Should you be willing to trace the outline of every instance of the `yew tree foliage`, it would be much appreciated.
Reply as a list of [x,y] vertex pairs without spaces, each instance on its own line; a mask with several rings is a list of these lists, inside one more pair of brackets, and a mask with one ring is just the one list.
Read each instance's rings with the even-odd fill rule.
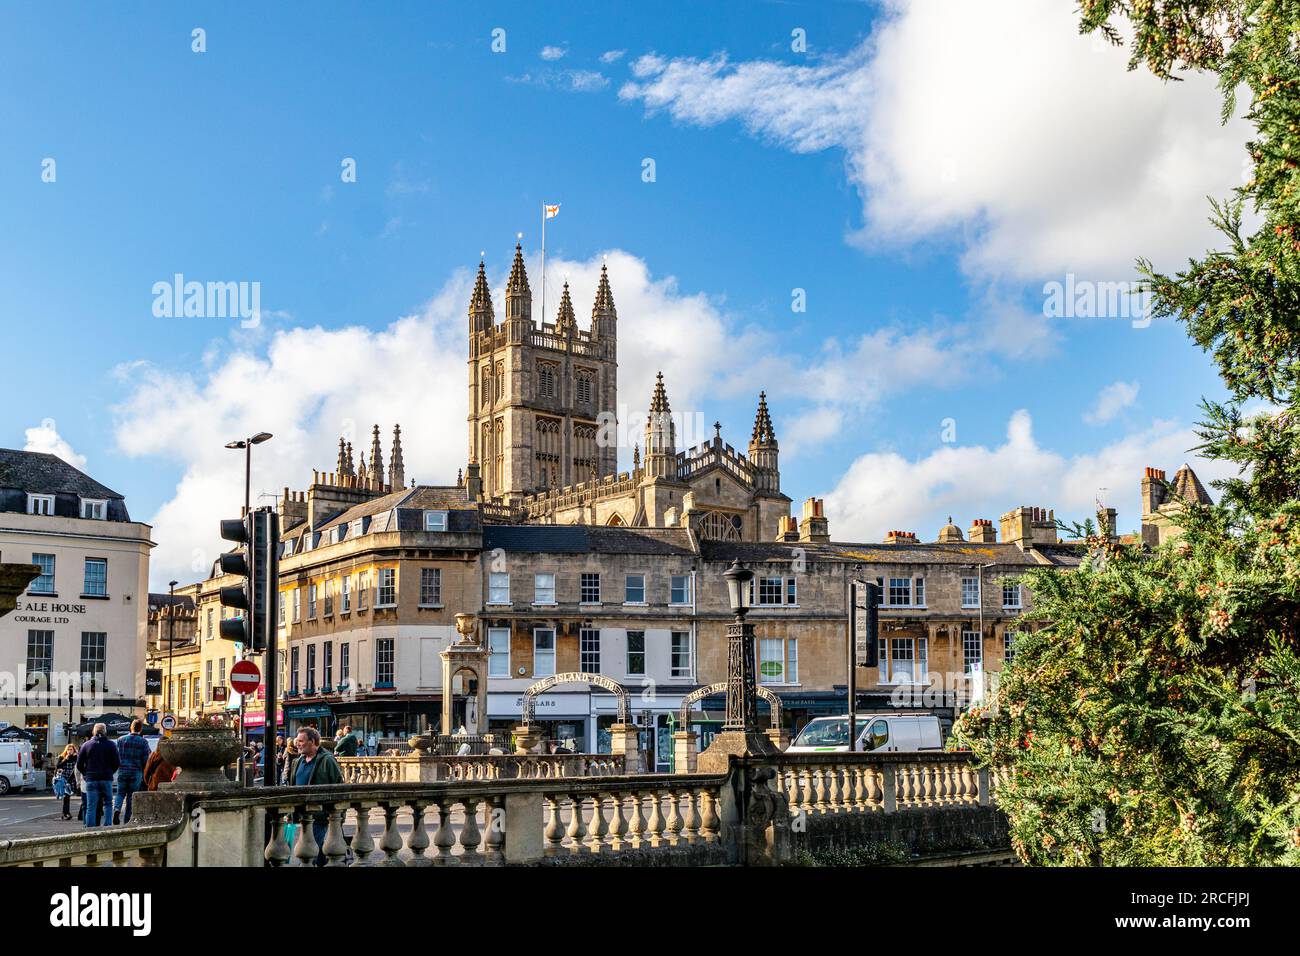
[[[1252,179],[1209,210],[1224,243],[1174,275],[1159,273],[1146,259],[1138,262],[1157,315],[1175,317],[1216,363],[1230,398],[1202,403],[1201,452],[1240,465],[1239,477],[1219,483],[1219,504],[1184,506],[1181,535],[1153,552],[1117,544],[1102,530],[1087,537],[1087,556],[1078,570],[1035,569],[1026,575],[1043,628],[1021,638],[988,707],[970,711],[956,725],[957,739],[990,763],[1013,767],[1014,779],[998,796],[1010,819],[1014,845],[1025,862],[1044,864],[1300,864],[1300,373],[1300,0],[1080,0],[1081,31],[1099,31],[1131,49],[1130,69],[1144,68],[1171,82],[1186,70],[1217,73],[1227,118],[1247,96]],[[1259,225],[1245,230],[1243,212]]]

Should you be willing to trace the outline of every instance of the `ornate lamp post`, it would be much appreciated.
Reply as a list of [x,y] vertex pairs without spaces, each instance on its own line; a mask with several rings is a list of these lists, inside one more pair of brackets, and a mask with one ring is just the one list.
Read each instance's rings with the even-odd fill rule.
[[726,696],[726,717],[723,729],[699,757],[698,768],[703,773],[720,773],[726,770],[731,756],[773,755],[779,752],[766,735],[758,730],[754,628],[744,620],[748,611],[753,572],[735,560],[724,574],[727,584],[730,607],[736,619],[727,626],[728,654],[728,672]]

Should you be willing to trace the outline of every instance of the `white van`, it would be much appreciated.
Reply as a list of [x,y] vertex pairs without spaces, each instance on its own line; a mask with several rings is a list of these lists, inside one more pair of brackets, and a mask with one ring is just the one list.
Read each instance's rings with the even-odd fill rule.
[[[857,718],[858,736],[856,749],[861,752],[910,752],[943,750],[943,740],[939,718],[932,714],[858,714]],[[786,753],[848,752],[848,714],[842,716],[816,718],[804,727]]]
[[0,741],[0,795],[6,794],[13,789],[36,789],[38,774],[34,767],[31,744],[24,739],[14,741]]

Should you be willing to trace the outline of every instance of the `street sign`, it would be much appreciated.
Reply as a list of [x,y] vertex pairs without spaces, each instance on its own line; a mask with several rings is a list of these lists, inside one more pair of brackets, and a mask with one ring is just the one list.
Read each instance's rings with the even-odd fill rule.
[[222,685],[215,685],[212,689],[212,701],[215,703],[226,702],[228,695],[228,690],[226,686]]
[[164,730],[169,731],[175,728],[177,722],[175,716],[171,714],[167,714],[162,718],[160,726]]
[[244,660],[236,663],[231,669],[229,679],[231,687],[241,695],[251,693],[257,690],[261,681],[260,670],[252,660]]
[[163,691],[163,672],[161,668],[146,668],[145,695],[161,695]]

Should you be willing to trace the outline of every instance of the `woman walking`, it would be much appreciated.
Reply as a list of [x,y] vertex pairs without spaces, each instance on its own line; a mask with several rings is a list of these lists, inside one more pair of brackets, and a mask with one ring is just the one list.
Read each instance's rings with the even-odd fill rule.
[[54,789],[56,796],[62,800],[62,819],[71,820],[70,804],[71,798],[78,789],[76,778],[76,762],[78,754],[78,749],[75,744],[69,743],[64,749],[55,767]]

